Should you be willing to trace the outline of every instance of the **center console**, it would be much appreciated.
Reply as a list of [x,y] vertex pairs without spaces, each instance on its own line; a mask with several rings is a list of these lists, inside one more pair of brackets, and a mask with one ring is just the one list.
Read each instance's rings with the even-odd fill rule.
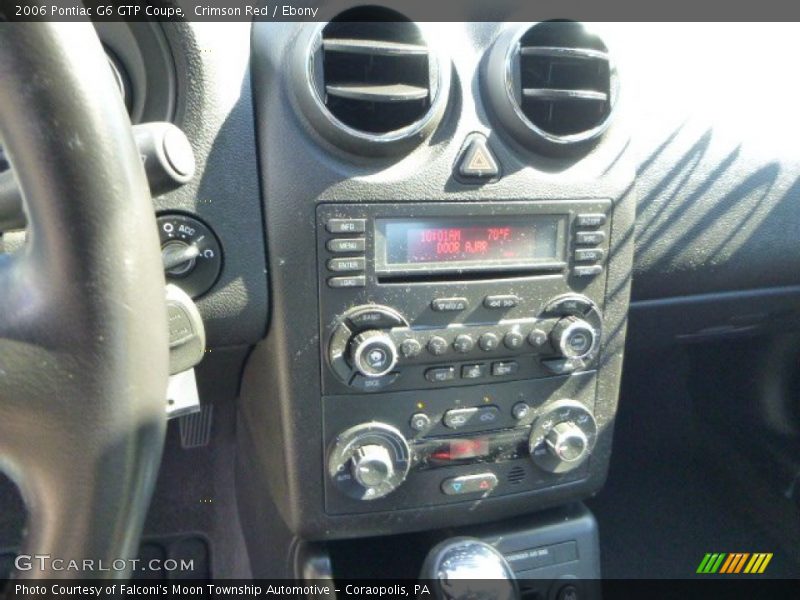
[[585,479],[597,435],[594,407],[597,365],[602,359],[606,279],[604,266],[613,215],[611,200],[592,201],[457,203],[414,202],[391,206],[379,204],[324,204],[317,208],[317,243],[322,377],[323,441],[326,448],[326,509],[330,514],[373,512],[428,505],[443,505],[546,488]]
[[[608,469],[623,355],[632,263],[635,188],[625,129],[608,119],[616,108],[616,75],[600,43],[577,30],[562,38],[552,25],[462,22],[424,39],[421,32],[444,24],[365,25],[366,20],[341,18],[326,24],[254,24],[252,58],[270,282],[270,322],[264,340],[253,349],[242,379],[237,436],[237,492],[246,536],[255,556],[281,525],[289,537],[317,542],[477,526],[579,501],[602,488]],[[563,70],[564,81],[598,88],[584,97],[539,90],[543,68]],[[514,83],[527,91],[508,107],[501,76],[509,59],[523,68]],[[448,55],[422,43],[437,36],[452,42]],[[564,54],[551,51],[555,43],[583,45]],[[576,56],[593,68],[571,71]],[[358,74],[370,81],[357,87],[350,78]],[[544,136],[538,124],[563,132]]]

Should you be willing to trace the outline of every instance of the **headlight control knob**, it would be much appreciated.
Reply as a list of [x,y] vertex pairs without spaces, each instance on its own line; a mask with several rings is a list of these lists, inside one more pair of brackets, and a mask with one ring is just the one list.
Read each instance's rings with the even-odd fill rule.
[[581,359],[591,354],[597,341],[597,331],[586,321],[574,316],[569,316],[559,320],[551,332],[551,339],[553,347],[557,349],[560,355],[569,359]]
[[400,431],[389,425],[378,422],[370,422],[354,426],[340,433],[333,442],[328,457],[328,473],[331,481],[343,493],[352,498],[368,501],[377,499],[388,495],[404,482],[410,468],[410,451],[408,443]]
[[351,342],[351,363],[356,370],[366,377],[373,378],[381,377],[389,373],[395,366],[397,362],[397,349],[390,336],[380,330],[369,330],[355,336]]

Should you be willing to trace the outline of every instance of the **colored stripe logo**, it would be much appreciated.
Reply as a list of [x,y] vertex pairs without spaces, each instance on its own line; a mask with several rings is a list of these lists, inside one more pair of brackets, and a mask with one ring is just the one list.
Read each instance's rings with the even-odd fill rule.
[[773,556],[773,553],[706,553],[696,571],[699,574],[760,574],[764,573]]

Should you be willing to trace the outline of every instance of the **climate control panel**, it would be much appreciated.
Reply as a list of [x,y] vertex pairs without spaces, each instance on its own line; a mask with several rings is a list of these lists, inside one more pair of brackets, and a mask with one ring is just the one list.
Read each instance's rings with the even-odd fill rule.
[[[410,469],[423,470],[462,464],[488,464],[530,457],[538,468],[549,473],[560,474],[576,470],[589,456],[594,446],[597,426],[591,411],[577,401],[562,400],[542,407],[531,426],[459,437],[434,437],[409,442],[399,430],[385,423],[371,422],[353,426],[337,436],[328,460],[329,476],[340,491],[354,499],[367,501],[379,499],[393,492],[405,481]],[[498,478],[490,469],[480,473],[442,479],[441,493],[450,496],[492,492],[498,483]]]
[[325,428],[330,436],[326,451],[327,508],[333,513],[360,512],[413,506],[422,496],[433,505],[499,496],[578,481],[586,475],[598,434],[598,426],[591,408],[595,373],[585,372],[576,375],[553,377],[537,382],[512,381],[504,384],[478,386],[465,393],[457,388],[442,389],[431,395],[421,395],[413,391],[391,394],[391,400],[369,407],[365,404],[370,398],[359,395],[325,399]]

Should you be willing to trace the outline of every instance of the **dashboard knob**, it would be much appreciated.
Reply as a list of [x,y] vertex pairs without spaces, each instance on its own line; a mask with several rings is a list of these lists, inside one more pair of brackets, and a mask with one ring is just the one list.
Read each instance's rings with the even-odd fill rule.
[[529,439],[529,450],[534,463],[545,471],[558,474],[572,471],[584,464],[594,448],[597,438],[597,423],[590,409],[582,403],[571,399],[566,399],[547,404],[538,411],[533,423]]
[[374,444],[368,444],[357,449],[351,458],[353,478],[365,488],[373,488],[391,479],[394,472],[394,467],[389,450],[384,445]]
[[562,462],[569,463],[578,462],[582,460],[588,448],[588,438],[581,428],[570,422],[561,422],[556,425],[550,430],[545,439],[548,447],[551,453]]
[[395,366],[397,362],[397,349],[391,337],[383,331],[375,330],[369,330],[355,336],[351,342],[351,363],[358,372],[369,378],[377,378],[388,374]]
[[401,432],[394,427],[380,422],[370,422],[353,426],[339,434],[331,447],[328,459],[328,473],[331,481],[340,491],[351,498],[368,501],[377,499],[388,495],[404,482],[410,467],[410,449],[407,441]]
[[561,356],[570,359],[581,359],[591,354],[597,340],[597,331],[586,321],[572,315],[559,320],[551,332],[551,339],[553,347],[557,349]]

